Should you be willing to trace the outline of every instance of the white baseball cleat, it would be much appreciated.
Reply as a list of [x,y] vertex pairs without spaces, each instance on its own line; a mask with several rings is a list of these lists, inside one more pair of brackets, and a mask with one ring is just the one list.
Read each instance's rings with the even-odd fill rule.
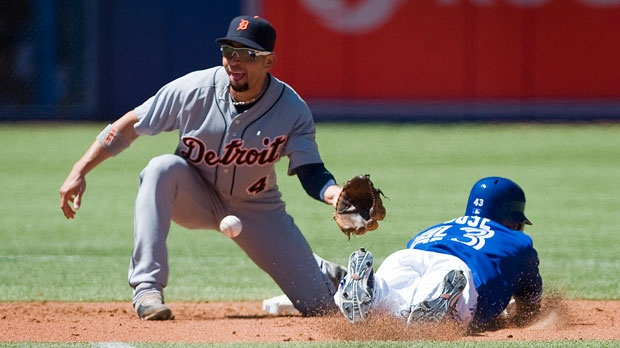
[[407,324],[410,325],[414,322],[439,323],[450,313],[454,310],[456,302],[460,297],[468,281],[461,270],[451,270],[445,275],[442,286],[443,286],[441,295],[434,299],[430,300],[426,300],[411,307],[411,311],[407,320]]
[[350,255],[347,275],[340,281],[340,302],[339,307],[344,316],[352,323],[354,323],[366,321],[371,308],[371,304],[374,293],[373,257],[371,253],[362,248],[354,252]]

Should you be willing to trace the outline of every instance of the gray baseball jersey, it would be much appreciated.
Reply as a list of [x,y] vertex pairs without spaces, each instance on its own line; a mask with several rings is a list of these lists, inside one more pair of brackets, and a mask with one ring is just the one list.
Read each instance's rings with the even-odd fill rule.
[[315,128],[310,109],[291,87],[270,75],[269,85],[264,94],[251,108],[239,114],[231,101],[228,89],[229,78],[223,66],[191,73],[167,84],[152,97],[135,109],[139,120],[134,129],[140,135],[153,135],[167,131],[179,130],[179,143],[175,152],[176,156],[166,155],[153,159],[141,174],[141,184],[136,203],[135,246],[128,279],[134,290],[134,300],[142,293],[155,289],[161,291],[166,285],[168,278],[167,253],[165,243],[171,220],[190,228],[217,229],[220,220],[225,214],[237,215],[243,223],[243,232],[233,239],[255,263],[272,277],[303,314],[312,314],[336,308],[331,297],[334,290],[319,269],[309,245],[287,212],[276,182],[275,164],[283,155],[289,158],[289,175],[296,168],[304,164],[322,163],[315,139]]
[[240,115],[231,103],[228,91],[228,74],[220,67],[191,73],[164,86],[158,93],[136,109],[140,121],[134,128],[139,135],[153,135],[163,131],[180,130],[180,140],[176,153],[185,158],[202,173],[203,177],[215,185],[221,193],[245,199],[265,199],[264,193],[277,190],[274,165],[282,156],[290,156],[289,170],[307,164],[321,162],[314,135],[314,124],[309,108],[296,92],[284,83],[272,77],[269,87],[258,103]]

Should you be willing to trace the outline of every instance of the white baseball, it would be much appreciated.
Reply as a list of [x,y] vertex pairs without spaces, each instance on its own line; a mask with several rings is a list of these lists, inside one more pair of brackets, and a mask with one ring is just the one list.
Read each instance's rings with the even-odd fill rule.
[[220,225],[220,231],[225,235],[230,238],[235,238],[241,233],[242,229],[242,224],[240,220],[237,216],[232,215],[228,215],[221,220]]

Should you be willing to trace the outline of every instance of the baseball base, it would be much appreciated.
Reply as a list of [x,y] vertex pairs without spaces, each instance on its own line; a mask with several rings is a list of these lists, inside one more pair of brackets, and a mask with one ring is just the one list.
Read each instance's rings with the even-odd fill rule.
[[272,315],[283,315],[298,314],[299,312],[295,308],[289,298],[285,295],[281,295],[269,299],[263,300],[262,306],[264,311]]

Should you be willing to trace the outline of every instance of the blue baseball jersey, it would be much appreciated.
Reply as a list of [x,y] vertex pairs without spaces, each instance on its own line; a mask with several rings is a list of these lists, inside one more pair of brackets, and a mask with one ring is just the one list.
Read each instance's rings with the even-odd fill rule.
[[472,272],[474,282],[478,295],[478,301],[473,320],[473,325],[484,325],[491,321],[505,309],[512,296],[526,303],[535,303],[540,300],[542,293],[542,279],[538,270],[539,260],[531,238],[521,231],[513,230],[491,220],[477,216],[463,216],[433,226],[421,232],[408,242],[407,248],[423,250],[456,256],[466,263]]

